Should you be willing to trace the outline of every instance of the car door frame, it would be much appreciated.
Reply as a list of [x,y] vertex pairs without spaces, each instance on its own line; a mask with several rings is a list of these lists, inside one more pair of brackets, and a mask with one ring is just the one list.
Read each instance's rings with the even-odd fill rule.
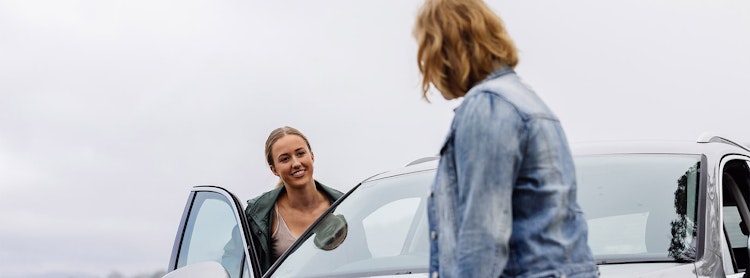
[[262,277],[260,270],[260,266],[257,254],[257,249],[254,245],[250,231],[249,224],[244,214],[244,207],[237,197],[229,191],[219,186],[209,185],[199,185],[192,188],[185,206],[175,238],[167,270],[167,273],[174,271],[177,267],[180,251],[185,235],[186,229],[197,195],[202,192],[210,192],[217,193],[223,196],[229,204],[233,204],[232,208],[235,217],[240,226],[241,235],[244,246],[245,257],[248,261],[248,265],[253,277]]
[[[723,173],[724,173],[726,164],[731,161],[741,161],[750,167],[750,157],[743,154],[727,154],[722,158],[716,173],[716,178],[722,181],[718,188],[723,191],[724,185]],[[726,231],[721,233],[721,242],[720,240],[722,254],[723,266],[732,265],[732,255],[727,252],[731,252],[729,238],[725,235]],[[728,277],[745,277],[746,271],[742,272],[734,273],[735,269],[728,269],[724,266],[725,276]],[[723,211],[720,211],[720,216],[722,227],[725,224]],[[747,202],[748,200],[748,196],[743,196]],[[750,244],[750,238],[748,238],[748,244]],[[719,195],[723,197],[723,192]],[[721,207],[723,207],[723,199],[722,201]],[[726,273],[730,271],[733,273]],[[723,228],[724,231],[727,228]]]

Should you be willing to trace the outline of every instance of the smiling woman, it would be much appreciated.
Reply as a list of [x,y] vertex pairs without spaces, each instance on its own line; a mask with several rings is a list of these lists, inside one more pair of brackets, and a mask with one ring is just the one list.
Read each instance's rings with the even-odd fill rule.
[[283,254],[296,239],[337,199],[343,194],[314,180],[313,175],[313,169],[314,155],[307,139],[299,130],[286,126],[273,130],[268,137],[265,146],[266,159],[271,172],[280,178],[279,186],[275,189],[267,192],[258,197],[248,201],[248,206],[245,211],[253,234],[258,236],[253,238],[260,249],[259,256],[262,271],[265,272],[276,259]]
[[[104,277],[116,271],[128,278],[165,269],[188,190],[195,184],[221,185],[245,201],[272,189],[277,180],[265,162],[263,146],[269,132],[288,123],[306,133],[315,154],[313,178],[344,192],[368,176],[423,156],[437,154],[457,103],[445,101],[434,91],[429,105],[421,99],[412,28],[416,11],[423,0],[381,1],[321,1],[137,0],[125,1],[57,0],[0,1],[0,230],[0,277],[20,277]],[[562,119],[571,142],[639,138],[690,138],[707,129],[745,141],[750,141],[750,130],[738,127],[750,98],[747,80],[750,50],[750,1],[727,0],[527,1],[495,0],[487,1],[503,18],[521,53],[520,71]],[[382,244],[373,252],[387,254],[391,245]],[[354,236],[352,219],[348,218],[350,239]]]

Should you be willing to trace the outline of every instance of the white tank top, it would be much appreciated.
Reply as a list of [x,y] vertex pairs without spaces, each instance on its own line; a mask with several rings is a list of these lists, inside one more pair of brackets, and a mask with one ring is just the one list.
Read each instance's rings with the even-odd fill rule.
[[285,222],[278,210],[278,208],[275,204],[274,209],[276,217],[278,224],[272,235],[272,254],[275,260],[277,258],[287,250],[297,238],[289,231],[288,227]]

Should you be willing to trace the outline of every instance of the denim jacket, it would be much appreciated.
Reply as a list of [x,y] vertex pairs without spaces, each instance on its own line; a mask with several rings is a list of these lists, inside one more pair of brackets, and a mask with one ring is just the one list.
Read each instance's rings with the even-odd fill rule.
[[576,199],[576,181],[573,161],[564,132],[558,119],[535,93],[523,83],[511,68],[505,67],[494,72],[467,92],[454,117],[449,133],[443,146],[435,180],[428,204],[430,232],[430,277],[598,277],[597,269],[587,242],[587,225]]

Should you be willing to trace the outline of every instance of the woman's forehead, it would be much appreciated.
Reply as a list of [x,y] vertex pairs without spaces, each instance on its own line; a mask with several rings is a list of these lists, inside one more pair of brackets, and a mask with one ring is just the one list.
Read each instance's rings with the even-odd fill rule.
[[303,138],[297,135],[291,134],[287,134],[278,139],[273,145],[272,148],[274,150],[287,151],[292,150],[296,150],[300,148],[306,148],[307,144]]

